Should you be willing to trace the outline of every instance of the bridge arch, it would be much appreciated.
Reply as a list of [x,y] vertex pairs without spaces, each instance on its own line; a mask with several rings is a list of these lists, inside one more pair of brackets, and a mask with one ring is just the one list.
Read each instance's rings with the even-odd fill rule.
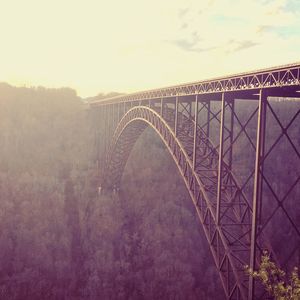
[[[186,128],[193,126],[193,121],[181,114],[179,118],[178,127],[186,141],[180,140],[171,125],[175,118],[173,110],[165,110],[163,117],[156,110],[146,106],[135,106],[128,111],[119,122],[113,136],[107,156],[102,187],[111,189],[120,187],[121,177],[132,148],[143,131],[149,126],[153,128],[164,143],[172,157],[183,179],[194,205],[199,219],[210,247],[211,252],[221,278],[222,284],[228,299],[247,299],[248,281],[243,268],[249,260],[249,253],[250,231],[249,226],[252,210],[241,194],[239,203],[232,203],[232,198],[228,197],[226,190],[222,192],[228,201],[223,201],[222,215],[223,221],[217,218],[217,209],[215,185],[217,180],[214,169],[218,159],[218,155],[212,146],[208,151],[199,145],[198,150],[202,159],[202,163],[210,174],[209,180],[203,177],[192,162],[193,152],[189,146]],[[200,130],[199,142],[209,147],[210,143]],[[228,173],[231,185],[237,185],[231,194],[240,191],[232,174]]]

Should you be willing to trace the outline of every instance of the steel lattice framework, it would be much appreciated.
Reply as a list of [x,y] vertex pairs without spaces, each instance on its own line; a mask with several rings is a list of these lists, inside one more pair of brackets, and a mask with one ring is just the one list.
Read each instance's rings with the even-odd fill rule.
[[[132,148],[143,131],[149,126],[155,130],[172,156],[184,181],[194,205],[208,241],[227,299],[260,299],[264,294],[259,285],[245,274],[245,265],[249,265],[253,270],[257,267],[259,255],[267,248],[280,265],[285,266],[300,264],[300,206],[299,202],[300,192],[300,63],[275,68],[148,91],[91,102],[89,104],[96,121],[97,161],[101,163],[101,188],[117,191],[120,187],[122,174]],[[288,236],[289,246],[278,250],[278,237],[281,233],[282,242]],[[274,172],[283,173],[283,183],[274,179]],[[276,238],[273,231],[278,227]]]

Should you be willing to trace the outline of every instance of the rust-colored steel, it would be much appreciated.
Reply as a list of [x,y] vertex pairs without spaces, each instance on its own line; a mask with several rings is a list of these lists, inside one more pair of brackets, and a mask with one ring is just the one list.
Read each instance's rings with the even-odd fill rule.
[[[102,176],[100,180],[102,189],[116,190],[120,188],[122,174],[133,145],[145,129],[150,126],[155,130],[165,144],[174,160],[183,179],[193,202],[204,231],[225,291],[226,299],[260,299],[264,296],[258,285],[244,273],[245,264],[255,269],[263,249],[268,249],[276,259],[269,236],[268,226],[272,223],[277,213],[282,210],[287,222],[294,232],[292,249],[286,258],[287,262],[296,252],[300,245],[300,232],[299,223],[286,207],[286,203],[294,191],[299,188],[300,174],[295,171],[290,186],[283,196],[276,195],[273,184],[265,173],[264,165],[276,148],[280,147],[280,141],[285,138],[295,158],[294,167],[300,169],[300,156],[299,143],[295,142],[289,131],[299,125],[300,105],[294,110],[289,122],[283,123],[270,101],[270,97],[300,97],[300,64],[286,66],[167,88],[160,89],[122,96],[90,103],[91,111],[99,111],[102,127],[102,146],[97,132],[97,151],[97,162],[100,161]],[[239,164],[235,161],[233,153],[238,147],[239,142],[247,146],[249,156],[246,173],[239,172]],[[267,148],[265,140],[267,131],[273,129],[267,127],[266,120],[272,116],[281,131]],[[253,108],[247,115],[240,116],[237,107],[246,102],[251,104]],[[270,193],[266,196],[274,202],[268,209],[263,201],[265,189]]]

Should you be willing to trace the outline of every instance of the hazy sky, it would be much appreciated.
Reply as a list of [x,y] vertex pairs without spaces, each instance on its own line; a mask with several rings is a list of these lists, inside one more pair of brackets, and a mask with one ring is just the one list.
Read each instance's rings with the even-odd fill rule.
[[0,80],[16,85],[57,87],[68,86],[75,88],[80,96],[93,96],[100,92],[116,91],[121,92],[130,92],[208,78],[226,74],[300,61],[300,0],[106,0],[0,0]]

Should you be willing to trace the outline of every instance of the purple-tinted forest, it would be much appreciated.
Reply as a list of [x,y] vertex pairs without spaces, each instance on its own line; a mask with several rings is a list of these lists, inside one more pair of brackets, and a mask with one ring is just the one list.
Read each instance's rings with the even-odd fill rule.
[[[96,161],[95,136],[92,119],[84,103],[72,89],[16,88],[1,83],[0,88],[0,267],[0,299],[32,300],[45,299],[224,299],[222,287],[207,243],[188,193],[172,159],[163,144],[152,130],[148,129],[144,132],[133,149],[123,176],[122,187],[119,193],[98,194],[98,173]],[[287,251],[300,242],[293,238],[292,228],[284,226],[285,214],[278,216],[272,239],[273,246],[281,256],[283,240]],[[279,169],[287,171],[294,164],[291,156],[285,162],[275,156],[270,163],[269,175]],[[278,193],[285,188],[285,172],[273,174],[272,184]],[[300,205],[294,206],[291,200],[286,209],[291,211],[294,221],[300,229]],[[247,157],[242,157],[242,149],[234,153],[241,168],[247,165]],[[299,148],[300,129],[292,128],[292,137]],[[299,199],[300,189],[299,184],[291,195]],[[293,264],[299,264],[300,254],[294,253]],[[286,114],[293,109],[292,105],[285,108]],[[286,151],[284,143],[279,151]],[[298,169],[292,171],[299,177]]]

